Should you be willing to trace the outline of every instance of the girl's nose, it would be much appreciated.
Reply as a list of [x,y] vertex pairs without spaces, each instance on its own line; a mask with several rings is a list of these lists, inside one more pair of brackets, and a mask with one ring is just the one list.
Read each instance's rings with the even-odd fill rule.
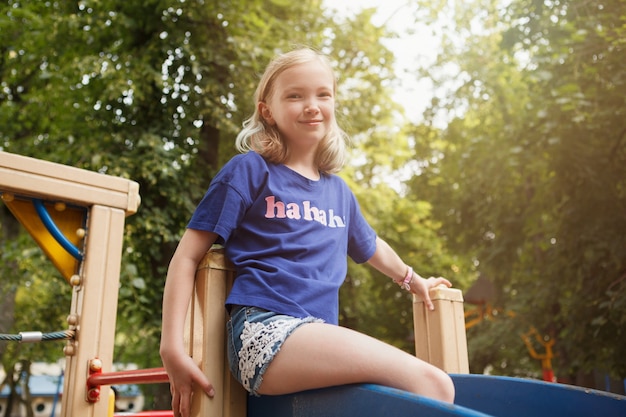
[[306,114],[315,114],[319,112],[319,108],[316,104],[312,103],[311,103],[307,105],[304,110]]

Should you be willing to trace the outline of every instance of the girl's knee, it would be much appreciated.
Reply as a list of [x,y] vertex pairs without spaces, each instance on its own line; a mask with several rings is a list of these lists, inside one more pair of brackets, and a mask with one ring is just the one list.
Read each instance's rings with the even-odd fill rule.
[[453,382],[450,376],[446,374],[445,379],[442,383],[441,388],[442,386],[442,400],[447,402],[452,403],[454,402],[455,394],[455,387]]
[[440,369],[432,366],[433,369],[429,376],[431,384],[432,390],[432,397],[438,400],[453,403],[455,395],[455,389],[454,384],[450,376],[446,373]]
[[405,389],[416,394],[437,400],[452,403],[455,396],[455,388],[452,379],[446,372],[435,366],[418,359],[416,368],[406,368],[405,379],[408,385]]

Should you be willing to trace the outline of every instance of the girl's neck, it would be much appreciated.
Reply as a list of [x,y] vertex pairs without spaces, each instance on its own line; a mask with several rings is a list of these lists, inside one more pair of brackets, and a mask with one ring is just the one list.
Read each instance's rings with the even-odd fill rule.
[[284,165],[301,175],[311,180],[315,181],[320,179],[320,173],[318,168],[314,160],[314,155],[308,155],[305,157],[301,156],[299,157],[293,154],[291,154],[284,163]]
[[296,172],[304,177],[314,181],[320,180],[320,173],[316,166],[306,166],[298,164],[295,164],[287,162],[284,165],[295,172]]

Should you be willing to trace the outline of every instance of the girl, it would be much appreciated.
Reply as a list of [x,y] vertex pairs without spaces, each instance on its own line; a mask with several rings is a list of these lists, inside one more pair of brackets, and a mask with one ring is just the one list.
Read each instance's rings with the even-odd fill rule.
[[220,243],[237,270],[234,285],[225,305],[231,315],[227,325],[228,351],[231,371],[250,393],[272,395],[351,383],[375,383],[450,402],[454,399],[454,388],[449,376],[439,369],[401,350],[358,332],[338,326],[338,290],[347,272],[346,254],[358,263],[367,262],[409,291],[422,297],[430,309],[429,289],[441,284],[451,286],[445,278],[422,278],[406,265],[389,245],[377,236],[363,218],[354,195],[335,173],[342,167],[346,152],[346,137],[335,121],[336,78],[326,57],[306,47],[276,57],[267,67],[255,93],[256,110],[236,139],[237,147],[242,153],[228,162],[213,180],[205,196],[194,213],[171,261],[164,290],[162,339],[160,353],[171,382],[172,406],[176,417],[189,416],[192,384],[198,384],[212,398],[215,389],[184,350],[182,330],[198,264],[212,244]]

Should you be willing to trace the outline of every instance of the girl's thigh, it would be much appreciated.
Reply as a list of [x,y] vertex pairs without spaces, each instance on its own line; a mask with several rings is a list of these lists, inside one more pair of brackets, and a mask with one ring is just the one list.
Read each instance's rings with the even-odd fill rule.
[[451,379],[441,370],[399,349],[374,338],[349,329],[324,323],[309,323],[299,327],[287,338],[264,374],[259,394],[281,394],[317,388],[354,383],[373,383],[405,390],[445,401],[453,401],[454,389]]

